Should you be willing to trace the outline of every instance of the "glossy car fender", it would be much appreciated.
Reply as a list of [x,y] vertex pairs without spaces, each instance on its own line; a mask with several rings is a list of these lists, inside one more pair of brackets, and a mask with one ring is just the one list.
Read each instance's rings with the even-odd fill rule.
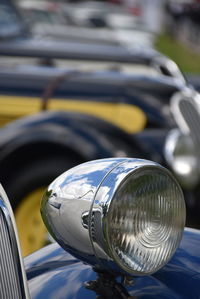
[[[174,92],[182,89],[182,85],[172,78],[161,75],[156,76],[152,76],[147,73],[142,75],[134,74],[130,75],[119,71],[114,71],[107,69],[104,71],[93,71],[91,72],[77,71],[67,69],[62,71],[56,68],[45,67],[23,66],[24,67],[6,68],[0,70],[0,103],[2,107],[0,114],[0,123],[1,125],[17,118],[39,112],[43,108],[44,100],[47,110],[63,110],[77,112],[85,112],[91,115],[100,117],[114,124],[119,123],[122,129],[130,133],[134,133],[143,130],[144,126],[153,127],[169,127],[169,115],[165,116],[164,109],[165,105],[168,106],[169,100]],[[131,116],[137,114],[138,116],[137,122],[133,124]],[[145,118],[147,118],[147,125]]]
[[44,112],[37,115],[15,121],[0,131],[0,178],[3,185],[6,189],[7,174],[9,176],[12,168],[20,167],[20,163],[26,163],[35,157],[36,160],[46,153],[55,153],[56,149],[67,155],[68,151],[73,152],[80,161],[84,161],[114,156],[117,157],[136,156],[134,157],[150,158],[151,153],[147,153],[144,147],[132,136],[126,133],[118,127],[114,126],[109,123],[97,118],[83,114],[64,112]]
[[[76,113],[58,111],[54,112],[43,112],[36,115],[18,120],[8,125],[0,131],[0,160],[4,152],[10,152],[6,148],[12,148],[22,146],[27,143],[35,142],[43,140],[47,140],[70,146],[79,152],[82,153],[85,158],[94,158],[100,156],[120,155],[119,151],[124,151],[124,155],[126,156],[136,151],[137,152],[145,155],[145,151],[140,147],[139,142],[133,140],[132,135],[129,135],[118,127],[98,118],[82,113]],[[85,148],[80,148],[81,142],[84,142]],[[93,150],[89,149],[89,144],[93,145]]]
[[[83,263],[64,251],[56,242],[33,254],[25,259],[25,264],[30,292],[32,298],[50,298],[54,297],[65,298],[96,298],[97,294],[93,291],[86,288],[84,283],[96,279],[96,274],[90,266]],[[133,285],[128,287],[127,290],[130,295],[139,298],[199,298],[200,268],[200,256],[199,245],[200,235],[199,231],[186,228],[184,232],[181,244],[171,261],[163,268],[151,276],[135,277]]]

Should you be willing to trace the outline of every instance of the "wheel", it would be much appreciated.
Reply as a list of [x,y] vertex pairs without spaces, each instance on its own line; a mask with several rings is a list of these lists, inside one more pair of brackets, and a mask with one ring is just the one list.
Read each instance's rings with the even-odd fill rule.
[[27,194],[19,204],[15,212],[15,217],[23,253],[24,257],[25,256],[42,247],[48,243],[48,234],[40,215],[40,201],[43,195],[45,190],[45,186],[34,190],[29,194]]
[[18,230],[23,256],[25,256],[37,250],[45,245],[49,242],[49,236],[40,215],[40,202],[47,186],[60,174],[81,162],[74,159],[63,157],[43,157],[42,159],[31,161],[19,169],[14,171],[14,178],[12,175],[8,180],[5,189],[11,201],[16,218],[16,222]]

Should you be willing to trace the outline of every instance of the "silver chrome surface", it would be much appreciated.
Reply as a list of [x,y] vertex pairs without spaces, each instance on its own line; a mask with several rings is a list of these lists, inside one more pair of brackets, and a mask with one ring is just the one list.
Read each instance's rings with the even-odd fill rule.
[[[42,205],[41,210],[43,219],[49,231],[56,240],[68,251],[72,248],[78,251],[81,249],[81,255],[94,255],[93,247],[90,241],[89,223],[90,219],[92,203],[96,192],[97,192],[98,187],[105,176],[118,164],[122,163],[123,159],[112,159],[88,162],[80,165],[71,169],[60,176],[50,185],[42,201]],[[93,214],[97,215],[98,211],[93,211],[92,216],[93,218]]]
[[24,267],[21,255],[14,218],[10,204],[8,199],[1,185],[0,186],[0,298],[13,299],[29,298],[28,290],[25,275]]
[[160,72],[165,75],[170,76],[176,79],[177,79],[185,85],[186,83],[186,82],[185,78],[183,74],[175,62],[167,57],[163,56],[159,56],[155,57],[155,58],[152,63],[152,66]]
[[[168,173],[165,169],[156,163],[150,161],[137,159],[125,158],[117,158],[113,159],[107,159],[88,162],[75,167],[64,173],[51,184],[43,198],[41,206],[42,217],[49,231],[53,237],[63,248],[79,258],[97,267],[120,272],[125,272],[114,261],[108,242],[107,233],[106,229],[108,220],[108,211],[112,201],[119,187],[129,176],[139,171],[147,170],[151,172],[158,169],[163,173]],[[177,184],[177,189],[180,189]]]
[[187,88],[184,92],[181,92],[177,93],[172,97],[171,102],[171,111],[174,116],[174,118],[178,125],[181,131],[185,134],[190,134],[192,138],[194,143],[197,147],[197,152],[199,152],[200,142],[200,96],[197,92],[192,89]]
[[194,188],[198,184],[200,177],[200,163],[193,140],[189,134],[184,134],[178,129],[172,129],[168,134],[165,143],[164,152],[166,161],[173,171],[178,179],[178,180],[182,187],[189,188]]

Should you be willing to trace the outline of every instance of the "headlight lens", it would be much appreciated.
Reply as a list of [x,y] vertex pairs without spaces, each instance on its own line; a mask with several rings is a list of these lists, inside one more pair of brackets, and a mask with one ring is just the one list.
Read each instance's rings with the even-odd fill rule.
[[158,169],[147,169],[129,176],[127,180],[122,183],[113,199],[108,212],[108,225],[107,234],[109,246],[113,256],[117,263],[126,271],[132,274],[148,274],[156,271],[160,268],[170,259],[177,247],[180,241],[185,220],[183,216],[185,213],[183,202],[183,196],[174,180],[166,173]]
[[199,158],[196,152],[195,146],[192,139],[189,135],[184,135],[178,130],[174,128],[169,134],[166,140],[165,149],[165,156],[166,160],[176,175],[180,182],[182,186],[188,188],[192,188],[196,186],[199,181],[200,177],[199,164]]

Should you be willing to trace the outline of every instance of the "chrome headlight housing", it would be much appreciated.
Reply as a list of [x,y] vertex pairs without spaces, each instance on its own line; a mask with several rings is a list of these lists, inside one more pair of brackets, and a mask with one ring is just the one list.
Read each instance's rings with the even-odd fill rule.
[[158,164],[149,161],[137,159],[121,158],[98,160],[82,164],[64,173],[51,184],[43,198],[41,206],[42,217],[49,231],[57,242],[65,249],[74,255],[98,268],[125,274],[138,275],[145,275],[155,272],[167,263],[174,253],[180,242],[185,222],[185,205],[182,192],[177,182],[169,172]]
[[183,187],[188,188],[193,188],[199,183],[200,177],[200,173],[199,156],[196,151],[196,147],[190,135],[183,134],[180,130],[176,129],[170,131],[166,139],[165,146],[164,150],[165,158],[167,162],[173,171],[179,181]]

